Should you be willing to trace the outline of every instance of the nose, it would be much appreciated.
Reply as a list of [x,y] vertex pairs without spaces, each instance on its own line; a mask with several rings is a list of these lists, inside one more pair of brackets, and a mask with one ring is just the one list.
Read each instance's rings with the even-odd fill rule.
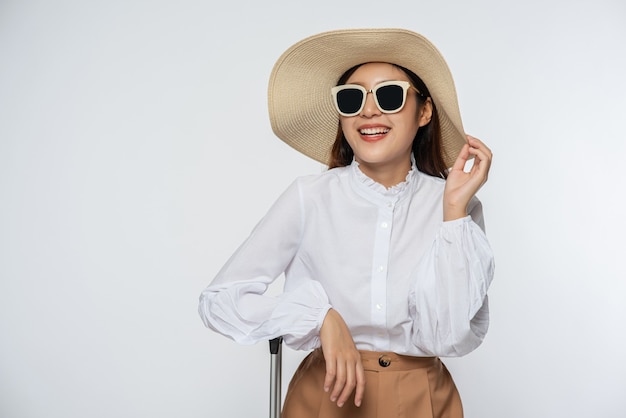
[[380,114],[380,111],[376,105],[373,93],[370,89],[366,94],[364,107],[361,112],[361,116],[366,117],[372,117]]

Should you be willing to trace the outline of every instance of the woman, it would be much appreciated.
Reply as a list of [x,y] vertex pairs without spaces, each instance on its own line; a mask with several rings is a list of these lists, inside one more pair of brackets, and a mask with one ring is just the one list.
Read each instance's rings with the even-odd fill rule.
[[[489,328],[487,291],[493,276],[493,256],[483,230],[482,207],[474,195],[487,179],[492,156],[490,151],[480,140],[464,135],[452,77],[439,51],[420,34],[398,29],[329,31],[306,39],[289,48],[276,63],[270,79],[269,96],[270,119],[275,133],[295,149],[331,167],[326,173],[298,178],[283,194],[201,295],[199,311],[207,326],[244,344],[281,336],[294,349],[313,350],[293,376],[285,401],[283,417],[462,417],[462,408],[458,391],[438,356],[463,356],[478,347]],[[284,293],[276,299],[263,295],[270,282],[285,272]],[[473,157],[473,167],[466,172],[464,166]]]

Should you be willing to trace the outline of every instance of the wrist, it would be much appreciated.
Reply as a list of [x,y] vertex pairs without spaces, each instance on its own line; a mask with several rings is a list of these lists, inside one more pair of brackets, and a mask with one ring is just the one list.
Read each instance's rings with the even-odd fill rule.
[[467,216],[467,212],[466,207],[459,207],[451,205],[444,205],[443,215],[443,219],[445,222],[449,221],[453,221],[457,219],[463,218]]

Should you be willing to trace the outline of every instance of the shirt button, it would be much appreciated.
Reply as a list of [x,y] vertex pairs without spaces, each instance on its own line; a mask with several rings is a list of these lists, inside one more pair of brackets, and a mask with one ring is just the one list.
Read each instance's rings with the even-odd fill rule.
[[380,226],[383,228],[387,228],[388,227],[388,223],[386,222],[382,222]]
[[382,305],[381,304],[377,304],[375,305],[377,310],[381,310],[382,309]]
[[384,267],[383,265],[382,265],[378,267],[378,272],[383,272],[385,268]]
[[388,202],[387,205],[388,208],[393,208],[394,205],[393,202]]

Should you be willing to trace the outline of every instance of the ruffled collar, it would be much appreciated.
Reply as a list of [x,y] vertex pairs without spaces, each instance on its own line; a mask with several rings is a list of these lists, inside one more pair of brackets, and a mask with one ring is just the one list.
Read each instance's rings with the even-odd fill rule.
[[398,196],[408,189],[408,188],[414,180],[417,175],[417,169],[414,157],[411,154],[411,167],[404,181],[388,188],[372,179],[362,172],[357,161],[353,160],[351,164],[352,170],[357,181],[371,190],[383,196]]

